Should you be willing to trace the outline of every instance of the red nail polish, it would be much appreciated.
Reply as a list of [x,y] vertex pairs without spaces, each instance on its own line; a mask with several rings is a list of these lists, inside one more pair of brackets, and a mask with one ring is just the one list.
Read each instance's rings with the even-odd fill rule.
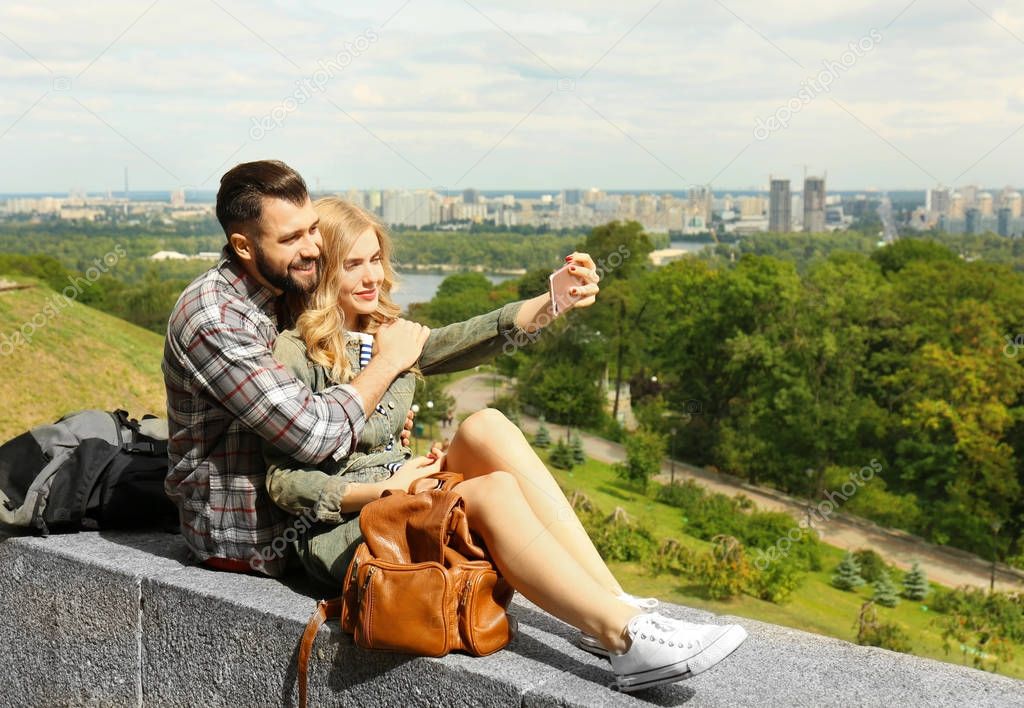
[[572,259],[572,255],[569,255],[565,257],[566,262],[570,262]]

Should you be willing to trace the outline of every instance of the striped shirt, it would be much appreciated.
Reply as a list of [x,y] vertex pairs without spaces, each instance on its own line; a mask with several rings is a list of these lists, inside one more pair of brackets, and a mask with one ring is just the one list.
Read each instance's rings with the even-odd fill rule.
[[359,366],[360,370],[364,369],[370,362],[372,354],[373,336],[363,332],[350,332],[350,334],[359,340]]
[[[364,332],[350,332],[349,334],[357,339],[359,343],[359,353],[358,360],[359,372],[367,367],[372,357],[372,349],[374,341],[374,336]],[[384,467],[393,473],[398,471],[405,462],[404,458],[401,460],[384,464]],[[389,411],[381,401],[375,408],[376,413],[386,418],[390,419]],[[397,441],[393,433],[384,448],[385,452],[390,452],[394,447]]]
[[266,470],[260,442],[264,440],[298,460],[314,465],[330,457],[338,461],[354,450],[366,420],[360,396],[351,386],[334,386],[316,394],[273,359],[271,351],[278,332],[277,297],[246,274],[225,248],[219,264],[190,283],[177,301],[169,321],[162,365],[167,395],[169,434],[169,470],[164,489],[179,508],[182,535],[198,561],[221,558],[249,563],[253,569],[272,576],[281,576],[288,562],[285,554],[268,551],[281,547],[289,516],[271,501],[265,487]]

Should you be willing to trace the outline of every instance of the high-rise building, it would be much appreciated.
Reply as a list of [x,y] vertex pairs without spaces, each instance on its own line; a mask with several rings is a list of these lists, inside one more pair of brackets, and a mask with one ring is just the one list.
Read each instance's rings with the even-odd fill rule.
[[741,218],[762,218],[765,210],[765,198],[756,196],[744,196],[735,201]]
[[770,182],[769,227],[769,231],[776,233],[787,233],[791,231],[791,206],[790,183],[788,179],[773,179]]
[[966,208],[965,217],[966,221],[965,230],[967,234],[975,235],[982,233],[981,222],[982,222],[980,210],[975,207]]
[[928,189],[926,209],[930,212],[936,215],[949,214],[951,206],[951,199],[950,190],[945,188]]
[[988,192],[983,192],[978,195],[978,203],[977,205],[982,216],[992,216],[994,212],[994,202],[993,195]]
[[1020,192],[1013,191],[1009,193],[1004,199],[1003,206],[1009,208],[1011,211],[1011,216],[1014,218],[1020,218],[1022,215],[1022,196]]
[[170,196],[170,205],[174,208],[181,208],[185,206],[186,197],[185,196],[185,190],[180,188],[171,191]]
[[960,219],[965,218],[965,213],[967,204],[963,195],[959,192],[954,192],[951,197],[951,202],[949,216],[954,219]]
[[389,190],[384,192],[382,202],[382,219],[386,224],[412,226],[418,228],[440,222],[440,202],[434,192],[430,190],[418,190],[414,192]]
[[582,190],[578,189],[565,189],[562,194],[562,201],[563,205],[576,205],[582,203]]
[[959,191],[963,197],[967,207],[976,206],[977,201],[980,188],[978,185],[967,185],[960,188]]
[[712,214],[713,204],[713,192],[709,186],[699,185],[690,188],[688,194],[688,210],[693,216],[700,217],[705,225],[710,223]]
[[1001,207],[998,212],[998,234],[1001,236],[1007,237],[1011,236],[1011,229],[1012,213],[1010,207]]
[[463,191],[463,204],[476,204],[480,203],[480,195],[478,189],[468,188]]
[[803,231],[808,232],[821,232],[825,230],[825,209],[826,193],[824,177],[806,177],[804,182],[803,203]]

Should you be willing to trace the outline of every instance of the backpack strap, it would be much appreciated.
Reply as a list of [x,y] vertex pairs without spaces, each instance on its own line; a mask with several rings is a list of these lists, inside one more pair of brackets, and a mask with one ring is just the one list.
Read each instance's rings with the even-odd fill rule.
[[316,609],[308,621],[301,642],[298,655],[298,678],[299,708],[306,708],[307,703],[308,669],[309,659],[316,636],[320,628],[327,620],[340,618],[343,604],[343,595],[333,599],[319,601]]

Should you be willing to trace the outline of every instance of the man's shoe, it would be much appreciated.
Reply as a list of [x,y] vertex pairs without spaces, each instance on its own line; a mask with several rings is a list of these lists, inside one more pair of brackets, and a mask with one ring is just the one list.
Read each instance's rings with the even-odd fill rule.
[[746,632],[740,625],[697,625],[681,622],[656,614],[642,614],[632,619],[627,626],[627,633],[632,645],[625,653],[608,655],[619,691],[629,692],[687,679],[714,666],[734,651],[748,637]]
[[[608,657],[609,653],[601,644],[597,638],[582,631],[577,640],[577,645],[581,648],[597,656]],[[646,598],[638,597],[624,592],[617,596],[617,599],[625,603],[650,612],[660,604],[658,598]]]

